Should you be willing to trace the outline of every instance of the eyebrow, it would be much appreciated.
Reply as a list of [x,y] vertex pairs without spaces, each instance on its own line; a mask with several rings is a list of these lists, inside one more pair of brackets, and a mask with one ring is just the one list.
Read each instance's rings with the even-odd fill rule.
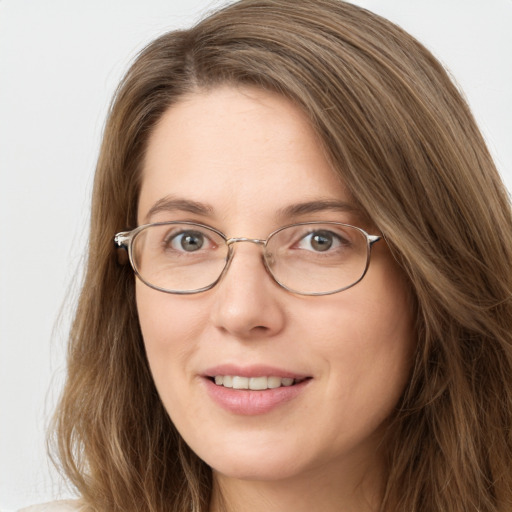
[[348,202],[336,200],[318,200],[301,203],[293,204],[278,211],[279,216],[285,217],[285,218],[326,211],[340,212],[361,214],[362,212],[360,208],[353,204]]
[[[278,210],[278,217],[287,219],[299,216],[327,211],[338,212],[361,214],[361,210],[355,205],[345,201],[326,199],[328,200],[317,200],[293,204]],[[161,212],[165,212],[180,211],[202,216],[212,216],[214,213],[214,208],[209,204],[186,199],[177,198],[172,196],[167,196],[158,200],[149,210],[145,218],[146,223],[154,215]]]
[[213,215],[213,207],[207,204],[191,200],[181,199],[170,196],[167,196],[157,201],[150,209],[145,218],[147,222],[154,215],[161,212],[181,211],[203,216]]

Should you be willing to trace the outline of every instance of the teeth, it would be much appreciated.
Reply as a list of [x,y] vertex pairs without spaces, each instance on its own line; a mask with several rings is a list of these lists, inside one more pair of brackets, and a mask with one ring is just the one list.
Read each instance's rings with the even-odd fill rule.
[[234,376],[232,384],[234,389],[249,389],[249,378],[245,377]]
[[268,388],[272,389],[277,388],[281,386],[281,381],[282,379],[278,377],[268,377],[267,380],[267,384]]
[[265,377],[267,376],[253,377],[250,378],[246,377],[225,375],[225,376],[217,375],[214,379],[216,385],[236,389],[244,390],[248,389],[253,390],[259,390],[274,389],[283,386],[290,386],[297,382],[294,378],[284,378],[273,376]]
[[254,390],[263,390],[268,388],[268,381],[267,377],[251,377],[249,381],[249,389]]

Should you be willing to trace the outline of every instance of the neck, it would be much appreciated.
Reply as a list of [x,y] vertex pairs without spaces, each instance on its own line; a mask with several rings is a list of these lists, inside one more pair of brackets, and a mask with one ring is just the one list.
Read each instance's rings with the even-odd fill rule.
[[214,481],[210,512],[280,512],[292,510],[296,512],[310,512],[315,509],[324,512],[375,512],[379,510],[382,494],[382,471],[375,467],[361,471],[348,471],[344,474],[339,472],[339,468],[326,468],[316,469],[296,477],[280,480],[267,481],[261,480],[249,480],[233,478],[213,472]]

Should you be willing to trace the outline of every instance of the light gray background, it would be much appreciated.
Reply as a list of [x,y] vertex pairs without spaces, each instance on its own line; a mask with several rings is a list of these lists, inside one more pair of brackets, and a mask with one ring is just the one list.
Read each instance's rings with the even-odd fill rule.
[[[110,97],[129,62],[146,43],[166,30],[185,26],[222,1],[188,0],[89,0],[85,2],[62,0],[0,0],[0,508],[4,511],[70,494],[50,468],[45,453],[44,430],[62,381],[66,333],[77,293],[82,259],[86,245],[90,190],[100,137]],[[441,59],[464,90],[509,189],[512,183],[512,0],[358,0],[354,2],[392,19],[415,35]]]

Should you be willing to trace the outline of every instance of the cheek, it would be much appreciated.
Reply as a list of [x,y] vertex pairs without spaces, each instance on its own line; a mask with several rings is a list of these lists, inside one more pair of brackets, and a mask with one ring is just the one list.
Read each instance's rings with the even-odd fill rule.
[[152,289],[141,283],[137,282],[136,291],[137,308],[141,330],[148,360],[155,383],[164,401],[171,395],[168,391],[178,382],[182,382],[187,363],[197,348],[195,341],[204,327],[204,322],[201,322],[201,310],[194,300],[183,299],[179,296],[163,293]]
[[370,405],[382,404],[382,415],[394,407],[404,389],[409,378],[416,345],[413,302],[403,278],[393,267],[388,267],[384,273],[376,265],[373,273],[369,273],[361,282],[352,289],[330,299],[309,312],[310,317],[315,318],[317,345],[323,354],[334,384],[337,388],[335,392],[342,402],[349,401],[355,409]]
[[416,345],[416,336],[414,326],[414,309],[410,294],[402,276],[396,272],[389,271],[382,274],[380,279],[375,279],[372,286],[373,295],[366,305],[366,314],[358,316],[361,362],[366,367],[371,368],[371,383],[375,392],[375,401],[381,397],[385,402],[387,393],[391,402],[396,402],[402,393],[409,378]]
[[155,386],[166,411],[178,429],[187,438],[199,428],[196,419],[204,416],[196,379],[194,361],[204,348],[204,330],[207,323],[209,309],[200,295],[184,297],[160,292],[138,283],[136,290],[136,299],[140,325],[148,361]]

